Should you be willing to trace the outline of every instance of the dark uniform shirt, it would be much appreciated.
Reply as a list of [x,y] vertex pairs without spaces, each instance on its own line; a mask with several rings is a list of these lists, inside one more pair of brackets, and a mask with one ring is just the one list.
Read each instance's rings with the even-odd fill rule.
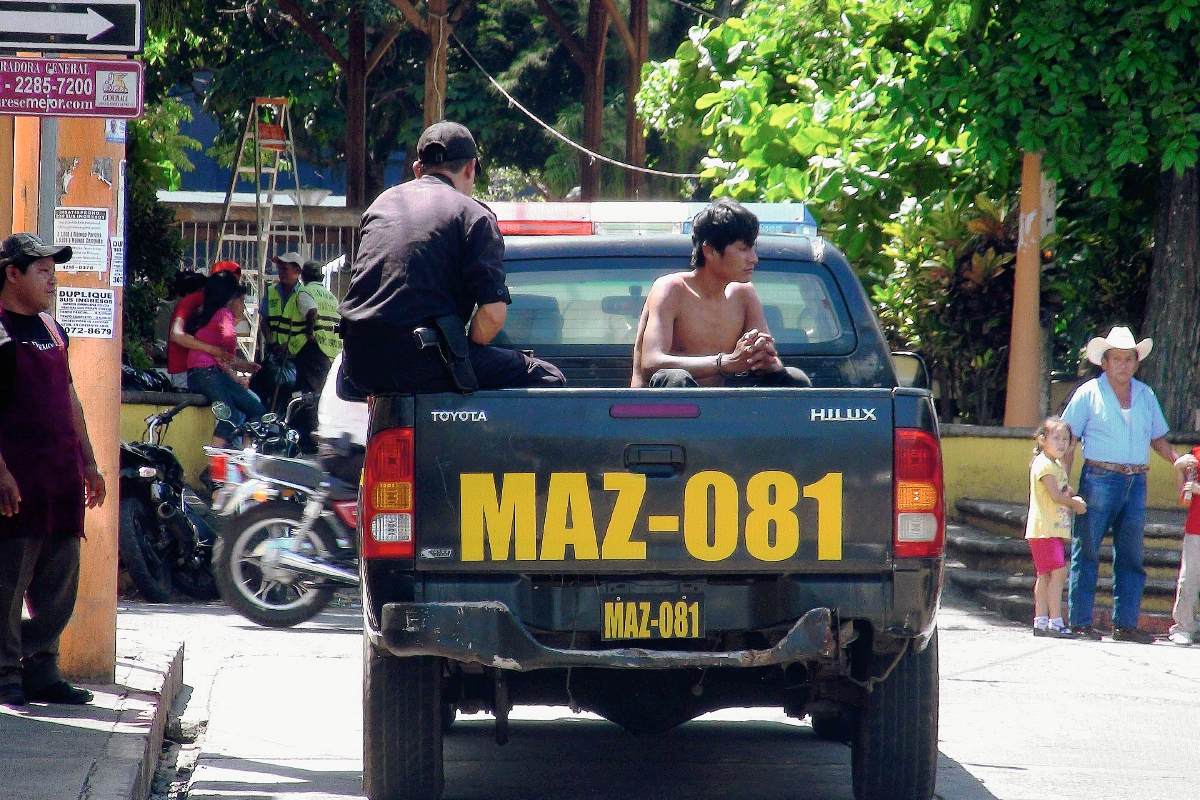
[[399,333],[407,340],[407,332],[446,314],[456,313],[466,324],[477,305],[510,301],[503,266],[504,243],[494,215],[487,207],[454,189],[448,178],[431,174],[387,190],[376,199],[363,216],[361,242],[354,264],[350,286],[339,309],[350,331],[369,329]]
[[[16,342],[33,344],[41,349],[47,349],[57,346],[54,339],[39,315],[25,315],[6,310],[6,314],[9,324],[7,331],[0,331],[0,408],[5,407],[13,395],[16,367]],[[58,323],[54,322],[64,343],[69,344],[68,336]]]

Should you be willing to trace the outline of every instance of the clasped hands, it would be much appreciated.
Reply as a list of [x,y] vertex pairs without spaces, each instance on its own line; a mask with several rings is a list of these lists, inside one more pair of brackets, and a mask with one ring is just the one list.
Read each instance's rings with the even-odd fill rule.
[[774,337],[766,332],[761,332],[756,329],[750,329],[739,338],[732,352],[721,360],[721,367],[726,374],[747,372],[760,374],[776,372],[784,368],[777,354]]

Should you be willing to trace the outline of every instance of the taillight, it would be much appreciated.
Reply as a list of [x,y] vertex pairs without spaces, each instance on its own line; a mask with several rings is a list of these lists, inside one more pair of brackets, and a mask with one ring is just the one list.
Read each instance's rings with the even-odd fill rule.
[[366,454],[361,492],[362,516],[362,558],[413,558],[415,551],[413,523],[414,497],[413,477],[414,470],[413,431],[410,427],[384,430],[371,438]]
[[238,484],[244,481],[245,473],[241,466],[231,461],[227,453],[214,453],[209,456],[209,477],[214,483],[223,484]]
[[937,557],[942,555],[944,547],[944,522],[945,518],[943,473],[939,441],[933,433],[916,429],[896,429],[894,436],[894,522],[893,549],[895,557]]

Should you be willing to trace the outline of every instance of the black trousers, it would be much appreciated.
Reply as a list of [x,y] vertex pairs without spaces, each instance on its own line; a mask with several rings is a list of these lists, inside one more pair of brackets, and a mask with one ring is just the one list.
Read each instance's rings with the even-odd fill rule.
[[[352,330],[347,332],[343,352],[343,375],[358,389],[366,395],[385,392],[412,393],[457,392],[446,366],[434,348],[417,349],[410,336],[357,334]],[[552,364],[516,351],[472,342],[469,346],[469,357],[481,390],[513,388],[559,388],[567,383],[561,372]]]
[[[775,373],[757,374],[752,373],[745,376],[732,376],[724,379],[724,387],[793,387],[804,388],[813,386],[811,380],[802,370],[794,367],[787,367]],[[698,384],[688,371],[681,369],[662,369],[655,372],[649,383],[649,388],[698,388]]]
[[[315,341],[308,341],[292,359],[296,367],[295,390],[304,393],[310,392],[320,396],[328,373],[332,365],[332,361],[320,348]],[[310,442],[311,434],[316,430],[317,424],[316,407],[301,409],[293,419],[291,426],[302,435],[302,440],[307,446]]]
[[[73,614],[78,586],[80,567],[80,540],[76,536],[28,537],[0,540],[0,681],[0,685],[22,684],[27,693],[39,691],[64,679],[58,668],[59,638]],[[27,601],[31,619],[22,621],[22,600]]]

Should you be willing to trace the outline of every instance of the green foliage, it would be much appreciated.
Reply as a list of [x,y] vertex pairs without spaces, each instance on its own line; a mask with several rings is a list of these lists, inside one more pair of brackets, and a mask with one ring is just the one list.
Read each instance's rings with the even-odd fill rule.
[[699,135],[709,142],[709,155],[702,161],[704,177],[714,182],[713,193],[769,202],[800,200],[814,207],[828,237],[846,253],[870,283],[891,272],[890,261],[883,255],[884,225],[908,197],[923,197],[955,187],[969,177],[968,138],[955,128],[921,129],[905,112],[905,87],[921,42],[942,36],[962,19],[943,14],[942,4],[925,0],[790,0],[784,3],[750,0],[740,18],[694,28],[673,59],[650,67],[638,101],[647,124],[686,143]]
[[971,22],[928,41],[917,61],[920,87],[911,87],[913,116],[931,126],[962,124],[971,130],[977,155],[1000,170],[1012,163],[1014,151],[1045,152],[1045,170],[1052,176],[1079,180],[1093,197],[1119,197],[1119,170],[1129,165],[1147,165],[1179,173],[1196,165],[1200,146],[1200,9],[1196,0],[1020,0],[993,3],[959,2],[951,5]]
[[892,273],[872,293],[885,331],[895,347],[920,351],[925,356],[942,387],[941,410],[946,419],[957,418],[979,424],[997,424],[1002,418],[1011,318],[1017,216],[1015,203],[994,201],[980,194],[972,199],[951,192],[922,204],[913,204],[884,227],[889,239],[884,252],[896,264]]
[[[543,135],[555,143],[555,148],[546,160],[544,178],[553,199],[563,199],[571,189],[580,185],[580,152],[547,133]],[[603,109],[601,155],[621,161],[624,156],[625,139],[623,95],[614,102],[607,103]],[[583,127],[583,107],[581,103],[575,103],[562,110],[554,128],[573,141],[581,142]],[[619,170],[601,170],[601,195],[607,197],[621,197],[624,191],[624,176]]]
[[176,275],[183,252],[183,246],[173,211],[157,201],[157,189],[177,187],[181,170],[192,169],[186,154],[187,149],[199,149],[199,143],[179,133],[179,122],[188,117],[188,109],[176,100],[166,98],[157,105],[147,108],[142,118],[129,124],[127,135],[127,235],[125,240],[126,284],[124,295],[124,347],[128,361],[135,366],[148,366],[146,348],[153,343],[155,322],[160,302],[168,296],[170,283]]
[[515,167],[502,167],[488,168],[483,184],[477,186],[474,196],[484,202],[513,201],[535,202],[545,200],[550,192],[537,172],[526,173]]

